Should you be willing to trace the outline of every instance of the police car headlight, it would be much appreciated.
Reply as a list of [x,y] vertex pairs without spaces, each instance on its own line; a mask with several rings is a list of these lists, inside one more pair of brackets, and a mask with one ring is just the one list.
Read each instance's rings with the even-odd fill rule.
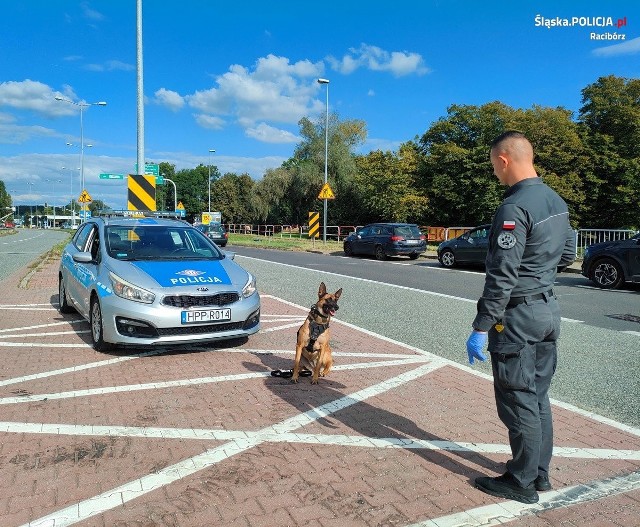
[[254,276],[250,274],[247,282],[243,288],[242,293],[243,297],[247,298],[248,297],[255,293],[256,289],[256,280]]
[[152,303],[155,298],[155,294],[133,285],[124,280],[111,272],[109,275],[114,293],[118,296],[125,299],[148,304]]

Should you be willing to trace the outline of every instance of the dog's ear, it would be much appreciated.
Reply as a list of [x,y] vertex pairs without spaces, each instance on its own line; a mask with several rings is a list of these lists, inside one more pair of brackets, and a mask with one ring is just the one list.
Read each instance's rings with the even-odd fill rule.
[[319,298],[322,298],[326,293],[327,292],[325,283],[323,282],[322,281],[319,287],[318,294]]
[[342,292],[342,288],[340,288],[340,289],[336,291],[334,295],[336,300],[337,301],[340,297]]

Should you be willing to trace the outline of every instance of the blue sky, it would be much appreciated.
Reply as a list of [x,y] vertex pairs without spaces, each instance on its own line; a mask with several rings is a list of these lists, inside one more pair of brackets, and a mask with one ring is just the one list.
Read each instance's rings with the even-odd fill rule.
[[[175,163],[177,170],[208,163],[212,148],[211,162],[222,172],[249,173],[255,180],[290,157],[299,141],[297,121],[304,116],[315,119],[325,114],[326,86],[316,83],[318,78],[329,79],[329,109],[344,119],[362,119],[367,123],[368,139],[361,151],[396,150],[400,144],[424,133],[453,104],[479,105],[497,100],[516,108],[530,108],[533,104],[579,110],[582,89],[602,75],[640,78],[640,3],[636,0],[585,1],[421,0],[320,2],[284,1],[143,0],[143,22],[145,118],[144,150],[146,161]],[[77,102],[107,102],[107,107],[90,106],[84,112],[84,161],[85,187],[92,196],[117,209],[126,207],[126,182],[99,180],[99,173],[133,173],[137,155],[136,41],[136,0],[16,0],[3,3],[0,37],[0,176],[16,204],[65,203],[80,194],[80,118],[78,107],[54,99],[57,95]]]

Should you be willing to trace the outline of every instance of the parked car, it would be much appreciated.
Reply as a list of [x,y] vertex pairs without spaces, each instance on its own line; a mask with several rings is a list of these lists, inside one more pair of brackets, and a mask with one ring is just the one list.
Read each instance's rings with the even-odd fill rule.
[[202,232],[219,246],[224,247],[227,245],[228,239],[228,234],[222,224],[215,222],[217,223],[211,223],[206,225],[201,223],[195,227]]
[[373,255],[379,260],[383,260],[390,256],[405,255],[412,259],[416,259],[422,253],[426,251],[426,237],[416,224],[398,223],[373,223],[365,226],[350,234],[343,242],[344,255],[351,256],[360,254],[365,255]]
[[437,254],[439,262],[445,267],[451,268],[458,264],[475,265],[484,265],[488,249],[490,224],[485,224],[476,227],[465,233],[455,238],[442,242],[437,249]]
[[640,282],[640,232],[628,239],[612,241],[594,244],[587,247],[584,252],[581,272],[598,286],[605,289],[619,288],[624,282]]
[[151,217],[137,218],[111,216],[91,218],[81,225],[63,251],[59,271],[59,294],[60,312],[67,313],[77,310],[90,324],[93,347],[102,352],[116,345],[142,345],[175,344],[238,338],[256,333],[260,327],[260,300],[254,276],[233,261],[233,255],[223,252],[201,232],[184,221]]

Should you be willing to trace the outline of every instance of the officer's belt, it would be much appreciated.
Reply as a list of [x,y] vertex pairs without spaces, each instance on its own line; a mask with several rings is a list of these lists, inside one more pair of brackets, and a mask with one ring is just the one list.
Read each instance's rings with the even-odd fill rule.
[[513,307],[517,305],[521,304],[529,300],[538,300],[551,297],[555,295],[552,288],[546,292],[526,296],[516,297],[511,297],[506,307]]

